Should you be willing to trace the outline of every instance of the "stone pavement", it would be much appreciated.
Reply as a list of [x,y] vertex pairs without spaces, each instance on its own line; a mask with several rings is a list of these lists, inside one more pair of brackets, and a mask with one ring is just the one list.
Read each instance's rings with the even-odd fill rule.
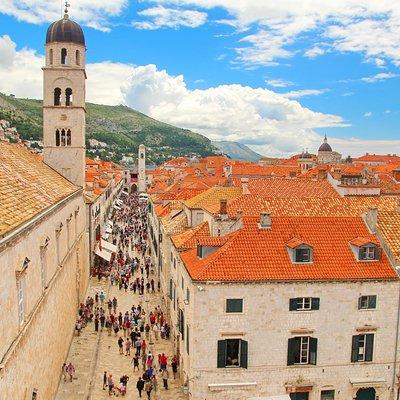
[[[103,372],[112,373],[115,384],[119,384],[119,378],[124,374],[128,375],[130,379],[127,386],[127,395],[123,398],[130,399],[139,399],[136,387],[137,378],[143,374],[142,370],[133,372],[131,362],[134,352],[131,350],[131,356],[120,355],[117,343],[119,336],[123,336],[122,329],[116,337],[114,331],[110,337],[105,329],[101,332],[94,332],[94,323],[89,323],[87,327],[83,329],[81,335],[74,337],[67,360],[75,364],[76,372],[75,379],[71,382],[64,382],[61,378],[56,400],[70,400],[77,399],[94,400],[110,398],[107,390],[102,390]],[[117,314],[120,310],[123,314],[134,305],[138,305],[141,300],[139,295],[129,291],[119,290],[117,286],[111,286],[108,281],[97,282],[97,278],[92,278],[88,292],[93,298],[96,291],[104,290],[110,298],[116,297],[118,301]],[[152,391],[150,399],[159,400],[185,400],[189,398],[183,393],[181,383],[178,379],[174,381],[172,377],[172,371],[169,365],[168,369],[170,373],[169,385],[170,389],[166,391],[162,386],[162,379],[157,375],[158,383],[157,392]],[[174,354],[173,344],[171,340],[160,339],[149,345],[146,351],[151,350],[156,359],[158,353],[165,353],[168,358],[168,365]],[[157,306],[161,304],[160,293],[145,294],[142,306],[146,311],[146,315]],[[146,398],[146,394],[142,392],[142,398]]]

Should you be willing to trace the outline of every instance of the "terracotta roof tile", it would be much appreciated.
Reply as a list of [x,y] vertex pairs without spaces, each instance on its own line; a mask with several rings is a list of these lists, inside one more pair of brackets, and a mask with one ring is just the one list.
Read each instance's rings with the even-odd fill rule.
[[390,249],[396,258],[399,263],[400,260],[400,210],[396,210],[388,211],[378,211],[378,226],[379,230],[383,236]]
[[1,142],[0,149],[0,235],[3,235],[14,228],[18,226],[79,189],[78,187],[74,185],[51,168],[45,164],[24,146],[5,142]]
[[[381,259],[373,262],[361,262],[356,259],[349,244],[352,239],[359,236],[373,240],[377,239],[369,233],[361,217],[318,217],[310,218],[296,217],[292,218],[284,217],[277,217],[272,219],[272,229],[258,229],[258,218],[244,218],[244,228],[232,234],[229,240],[218,250],[202,259],[198,259],[196,249],[191,249],[181,254],[182,259],[193,280],[204,281],[267,281],[271,280],[284,281],[324,280],[335,281],[350,280],[397,279],[397,275],[383,252]],[[290,259],[286,245],[294,236],[313,247],[313,262],[308,264],[293,264]]]

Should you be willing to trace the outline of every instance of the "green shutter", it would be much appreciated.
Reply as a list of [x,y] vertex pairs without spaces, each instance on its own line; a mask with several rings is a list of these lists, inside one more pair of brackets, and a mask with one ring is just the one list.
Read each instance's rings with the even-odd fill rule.
[[291,298],[289,301],[289,311],[296,311],[297,309],[297,298]]
[[248,342],[243,340],[241,340],[240,343],[240,367],[245,368],[247,369],[248,365]]
[[299,347],[297,343],[298,342],[297,338],[292,338],[288,339],[288,350],[287,365],[294,365],[295,363],[296,352],[298,347]]
[[320,299],[318,298],[312,298],[312,304],[311,309],[314,310],[319,310],[320,304]]
[[367,334],[366,337],[366,346],[365,357],[365,361],[372,361],[373,357],[373,350],[374,338],[374,334]]
[[226,366],[226,356],[227,348],[226,341],[224,340],[219,340],[218,343],[217,365],[217,368],[225,368]]
[[362,297],[364,296],[360,296],[358,300],[358,308],[359,310],[362,309]]
[[356,362],[358,361],[359,345],[359,335],[354,335],[352,338],[352,347],[351,358],[351,362]]
[[373,295],[368,297],[368,308],[373,309],[377,308],[376,307],[376,298],[377,296],[375,295]]
[[318,340],[319,339],[310,337],[309,348],[309,364],[316,365],[317,363],[317,348]]

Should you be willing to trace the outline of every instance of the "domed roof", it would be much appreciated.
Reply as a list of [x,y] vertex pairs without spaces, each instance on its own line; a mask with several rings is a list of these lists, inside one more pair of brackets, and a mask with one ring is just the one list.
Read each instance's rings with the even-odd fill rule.
[[46,44],[54,42],[65,42],[74,43],[82,45],[85,45],[85,40],[82,28],[75,22],[69,19],[68,14],[65,14],[64,18],[51,24],[47,31],[46,40]]
[[318,150],[319,152],[321,151],[328,152],[332,152],[332,149],[330,145],[328,144],[326,134],[324,140],[324,141],[321,145]]
[[312,155],[307,151],[309,150],[306,150],[302,152],[300,156],[301,159],[311,159],[312,157]]

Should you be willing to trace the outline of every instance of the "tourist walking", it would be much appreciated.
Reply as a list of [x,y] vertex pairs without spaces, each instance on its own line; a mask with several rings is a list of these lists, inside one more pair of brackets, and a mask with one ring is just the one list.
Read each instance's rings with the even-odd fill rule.
[[163,381],[163,385],[166,390],[168,390],[168,384],[169,374],[167,369],[163,369],[161,374],[162,376]]
[[151,392],[153,388],[152,382],[150,381],[148,381],[145,385],[145,389],[147,396],[148,400],[152,399],[151,398]]
[[145,384],[145,382],[141,379],[143,378],[139,377],[137,382],[136,387],[138,391],[140,399],[142,396],[142,392],[144,388]]
[[103,389],[104,391],[107,386],[107,371],[104,371],[103,378]]

